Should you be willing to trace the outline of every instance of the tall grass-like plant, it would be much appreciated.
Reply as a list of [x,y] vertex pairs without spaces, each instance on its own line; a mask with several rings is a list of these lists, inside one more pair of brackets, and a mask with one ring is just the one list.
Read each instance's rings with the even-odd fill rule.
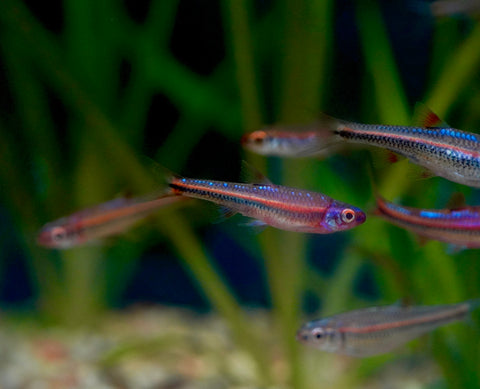
[[[176,57],[170,46],[179,8],[189,4],[173,0],[151,2],[143,20],[134,20],[121,1],[63,0],[63,27],[54,35],[21,0],[3,0],[0,15],[0,48],[8,93],[2,99],[0,125],[1,202],[15,224],[15,234],[21,245],[42,318],[62,324],[90,324],[120,296],[139,257],[151,244],[150,240],[126,241],[59,252],[39,248],[32,239],[41,224],[88,205],[106,201],[128,187],[141,194],[157,189],[158,183],[141,159],[154,97],[163,95],[179,116],[154,152],[156,160],[174,170],[182,171],[197,144],[212,127],[225,141],[238,142],[242,133],[255,130],[267,122],[296,123],[314,121],[316,112],[342,103],[330,76],[336,72],[336,17],[334,0],[278,0],[262,7],[252,0],[226,0],[217,5],[222,21],[225,56],[209,75],[194,71]],[[255,248],[265,270],[272,308],[271,321],[282,354],[286,361],[288,386],[298,389],[322,386],[318,363],[327,371],[335,366],[336,356],[309,352],[296,342],[294,334],[304,318],[302,301],[307,292],[315,296],[322,304],[321,315],[404,298],[423,304],[450,303],[480,296],[478,256],[474,250],[450,254],[442,243],[430,242],[422,247],[407,233],[372,217],[362,226],[345,234],[336,251],[336,269],[327,275],[312,266],[311,246],[316,237],[271,229],[243,241]],[[164,209],[151,225],[159,239],[171,249],[208,302],[227,321],[233,338],[255,361],[262,386],[279,384],[272,368],[273,352],[266,348],[213,257],[196,232],[187,212]],[[455,20],[442,20],[435,23],[431,67],[422,99],[441,116],[460,111],[458,126],[478,124],[476,87],[480,60],[480,27],[475,21],[464,34]],[[357,0],[353,7],[364,70],[360,97],[371,97],[369,104],[358,104],[361,122],[373,117],[386,124],[409,124],[412,113],[379,2]],[[349,159],[341,156],[322,161],[306,160],[271,161],[246,154],[259,169],[275,171],[284,184],[317,190],[367,209],[373,204],[366,152],[352,152]],[[447,383],[453,387],[480,387],[478,330],[457,326],[436,332],[429,350],[440,366]],[[415,206],[436,207],[458,186],[438,179],[418,182],[409,175],[403,162],[378,171],[378,191],[395,202],[407,197]],[[348,387],[359,383],[385,364],[395,362],[395,354],[351,363],[348,374],[338,379],[336,387]],[[366,266],[374,279],[379,301],[366,301],[354,287]],[[329,239],[322,239],[326,251],[332,249]],[[475,192],[460,188],[473,201]]]

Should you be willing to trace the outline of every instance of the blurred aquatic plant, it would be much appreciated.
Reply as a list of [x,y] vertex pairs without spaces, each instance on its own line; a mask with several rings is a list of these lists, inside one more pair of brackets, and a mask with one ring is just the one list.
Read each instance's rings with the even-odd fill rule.
[[[122,2],[63,0],[63,25],[45,26],[21,0],[3,0],[0,18],[2,59],[6,76],[0,124],[1,199],[15,225],[17,239],[21,242],[42,315],[49,320],[70,324],[92,323],[98,313],[118,300],[140,255],[154,242],[152,237],[133,242],[119,239],[114,245],[90,246],[62,253],[38,249],[32,238],[42,224],[87,205],[107,200],[126,188],[145,194],[159,185],[140,159],[146,148],[147,126],[155,101],[160,95],[177,117],[170,124],[157,120],[162,140],[149,154],[172,170],[182,171],[196,145],[212,127],[226,141],[237,142],[243,132],[256,129],[265,122],[294,123],[312,121],[319,109],[335,115],[342,103],[357,110],[350,119],[409,125],[411,110],[395,50],[379,2],[356,0],[350,18],[357,27],[364,67],[359,94],[347,96],[355,101],[341,101],[338,88],[350,86],[335,80],[337,46],[335,16],[335,1],[281,0],[259,4],[245,0],[226,0],[209,7],[217,7],[223,21],[225,55],[212,72],[194,71],[176,57],[170,46],[179,8],[190,4],[173,0],[149,2],[144,17],[134,18]],[[422,304],[451,303],[480,296],[478,260],[475,249],[450,255],[443,244],[431,242],[421,248],[408,234],[372,217],[361,227],[339,238],[315,237],[268,229],[256,237],[235,237],[239,243],[263,261],[272,305],[272,328],[287,359],[291,387],[298,389],[320,385],[311,354],[296,343],[294,335],[303,317],[302,300],[307,292],[321,301],[322,315],[359,307],[365,299],[355,286],[361,274],[373,275],[378,303],[406,298]],[[212,306],[227,320],[234,338],[257,361],[259,376],[265,385],[273,383],[272,356],[246,318],[237,297],[194,229],[186,211],[165,209],[152,224],[159,233],[154,237],[171,248]],[[449,113],[455,114],[455,127],[478,124],[480,119],[477,112],[480,25],[472,20],[464,33],[458,20],[445,19],[435,22],[430,68],[421,98],[440,115],[450,120]],[[285,184],[323,191],[331,196],[365,208],[372,204],[366,152],[360,151],[322,161],[267,161],[248,154],[254,165],[277,173]],[[451,387],[480,387],[478,330],[458,326],[438,331],[430,347]],[[411,206],[443,206],[448,194],[460,188],[472,201],[480,201],[470,190],[438,179],[419,181],[412,178],[403,162],[380,171],[378,189],[389,201],[405,197]],[[352,361],[348,377],[336,387],[348,386],[396,359],[390,355],[361,361]],[[329,275],[312,265],[315,239],[335,255],[335,268]],[[334,356],[318,354],[313,357],[327,369],[334,365]]]

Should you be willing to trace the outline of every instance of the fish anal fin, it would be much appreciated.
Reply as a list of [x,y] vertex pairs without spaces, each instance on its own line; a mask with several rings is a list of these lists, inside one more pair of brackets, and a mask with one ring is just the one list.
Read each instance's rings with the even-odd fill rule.
[[422,169],[422,171],[420,173],[419,179],[428,179],[436,176],[435,175],[432,171],[426,169]]
[[447,203],[447,208],[451,210],[459,210],[463,209],[468,208],[465,198],[464,194],[460,192],[454,192],[450,198]]
[[245,223],[241,223],[240,225],[252,228],[254,232],[259,233],[263,231],[268,225],[268,224],[261,220],[255,219],[253,219],[248,222]]
[[248,163],[248,162],[242,159],[241,174],[241,178],[244,182],[257,184],[272,185],[272,182],[256,168]]
[[417,235],[416,239],[419,245],[419,246],[424,247],[431,239],[425,236],[421,235]]
[[392,164],[402,163],[408,159],[394,152],[389,150],[371,149],[370,151],[372,156],[372,160],[371,165],[377,170],[384,171],[389,168],[390,168]]
[[413,119],[413,126],[426,127],[434,128],[438,127],[442,128],[449,127],[448,124],[438,117],[438,115],[433,112],[430,108],[423,103],[418,102],[415,107]]
[[415,161],[410,161],[409,159],[410,164],[409,162],[407,169],[406,167],[406,174],[411,180],[415,180],[417,181],[421,180],[425,180],[436,176],[437,175],[430,170],[422,166],[417,165]]
[[399,159],[398,155],[391,151],[387,151],[387,158],[390,163],[395,163],[399,161]]

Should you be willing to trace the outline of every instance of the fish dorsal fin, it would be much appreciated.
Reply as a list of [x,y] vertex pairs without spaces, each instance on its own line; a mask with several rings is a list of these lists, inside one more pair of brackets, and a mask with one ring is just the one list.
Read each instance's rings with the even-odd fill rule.
[[408,308],[412,306],[412,299],[409,297],[403,297],[395,301],[391,306],[392,308],[403,309]]
[[459,192],[454,192],[450,198],[447,203],[447,208],[451,210],[458,210],[467,208],[465,197],[463,193]]
[[415,105],[415,109],[413,119],[413,126],[425,127],[430,128],[449,128],[450,126],[436,115],[430,108],[423,103],[419,102]]
[[272,182],[257,169],[246,161],[242,159],[241,174],[241,178],[244,182],[257,184],[272,185]]

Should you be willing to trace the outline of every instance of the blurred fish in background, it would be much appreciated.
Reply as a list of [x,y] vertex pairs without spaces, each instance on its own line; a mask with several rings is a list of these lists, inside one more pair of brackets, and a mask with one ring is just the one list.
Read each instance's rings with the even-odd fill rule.
[[437,0],[432,2],[430,6],[432,14],[437,17],[441,17],[454,15],[459,14],[470,14],[477,17],[480,13],[480,0]]
[[374,307],[347,312],[330,317],[306,323],[297,333],[297,338],[301,343],[325,351],[357,357],[368,357],[389,352],[405,343],[442,326],[468,318],[468,314],[480,304],[480,300],[473,300],[462,303],[449,305],[425,306],[405,306],[395,305],[383,307]]
[[186,198],[164,195],[159,195],[158,197],[126,198],[120,198],[86,209],[77,212],[73,214],[48,223],[40,230],[37,236],[37,243],[42,246],[51,248],[64,249],[70,248],[89,243],[110,236],[124,232],[138,222],[159,209],[171,204],[186,200]]

